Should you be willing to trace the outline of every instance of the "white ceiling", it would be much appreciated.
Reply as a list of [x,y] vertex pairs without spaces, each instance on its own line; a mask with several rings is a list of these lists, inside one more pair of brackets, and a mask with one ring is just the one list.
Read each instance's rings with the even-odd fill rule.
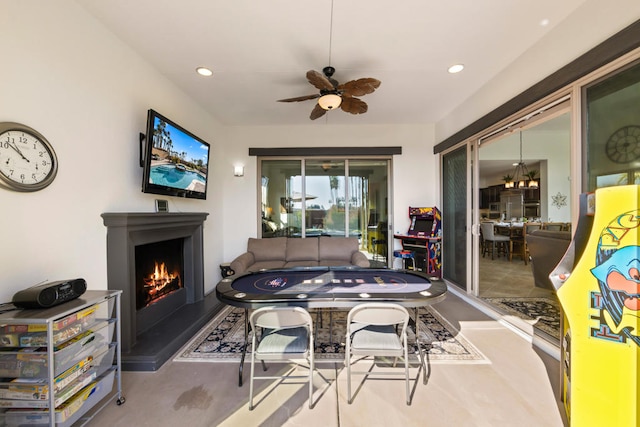
[[[109,29],[222,123],[229,126],[325,124],[425,124],[437,122],[458,106],[580,6],[586,0],[465,0],[451,1],[419,0],[259,0],[76,0]],[[317,93],[304,76],[309,69],[321,70],[326,64],[336,67],[335,79],[342,82],[363,77],[375,77],[383,82],[377,92],[361,97],[370,107],[363,116],[334,111],[315,121],[308,119],[315,100],[293,103],[279,103],[275,100]],[[211,68],[215,75],[205,79],[194,72],[199,65]],[[465,71],[454,75],[447,73],[447,67],[457,63],[465,64]],[[540,24],[544,18],[550,22],[545,27]]]

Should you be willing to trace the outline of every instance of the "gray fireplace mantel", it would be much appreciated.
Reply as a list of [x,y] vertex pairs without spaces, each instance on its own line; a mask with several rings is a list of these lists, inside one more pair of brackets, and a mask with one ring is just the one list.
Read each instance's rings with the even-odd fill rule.
[[122,348],[124,352],[130,351],[135,344],[137,334],[135,296],[135,246],[165,240],[184,238],[185,280],[191,283],[191,291],[187,296],[187,304],[193,304],[203,300],[204,294],[203,225],[209,213],[148,213],[108,212],[101,215],[107,230],[107,275],[108,289],[123,290],[122,305]]

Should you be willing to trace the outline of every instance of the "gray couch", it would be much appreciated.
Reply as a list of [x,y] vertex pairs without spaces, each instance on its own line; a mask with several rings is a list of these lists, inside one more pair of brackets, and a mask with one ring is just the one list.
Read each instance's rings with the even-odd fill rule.
[[556,290],[548,276],[554,269],[563,257],[571,242],[572,237],[570,231],[540,230],[536,230],[526,235],[526,241],[531,259],[531,264],[535,287]]
[[247,245],[247,252],[240,255],[230,263],[230,268],[235,275],[267,269],[324,266],[347,266],[370,267],[369,261],[363,253],[359,251],[358,239],[351,237],[322,237],[298,238],[278,237],[261,239],[249,238]]

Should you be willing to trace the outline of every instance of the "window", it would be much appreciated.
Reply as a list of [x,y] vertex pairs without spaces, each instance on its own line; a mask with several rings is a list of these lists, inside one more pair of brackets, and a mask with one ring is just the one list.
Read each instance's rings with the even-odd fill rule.
[[288,237],[347,236],[358,237],[362,251],[369,254],[371,260],[386,266],[388,258],[388,221],[390,200],[388,178],[391,158],[340,158],[336,157],[276,158],[259,158],[260,174],[261,238],[284,236]]
[[585,114],[587,158],[586,177],[586,191],[593,191],[598,188],[614,185],[638,184],[640,172],[640,108],[640,62],[636,62],[612,75],[607,76],[584,89],[584,96],[586,105]]

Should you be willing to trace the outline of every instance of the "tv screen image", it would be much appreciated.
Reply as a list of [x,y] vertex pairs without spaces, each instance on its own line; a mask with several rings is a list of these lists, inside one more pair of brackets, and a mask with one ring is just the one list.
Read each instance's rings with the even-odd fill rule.
[[144,159],[143,187],[142,192],[189,198],[206,199],[206,193],[210,144],[153,110],[149,110],[147,122],[146,147]]

